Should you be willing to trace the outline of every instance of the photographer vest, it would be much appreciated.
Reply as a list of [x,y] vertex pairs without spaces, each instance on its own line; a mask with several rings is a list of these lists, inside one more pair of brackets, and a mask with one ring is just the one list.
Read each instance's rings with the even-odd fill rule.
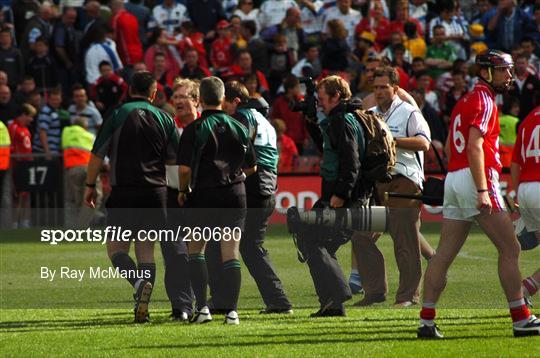
[[[385,120],[394,138],[404,138],[417,136],[419,133],[409,133],[408,129],[410,120],[414,113],[416,113],[422,116],[418,109],[400,99],[396,96],[389,109],[384,113],[381,112],[378,106],[372,107],[370,110],[381,115]],[[417,152],[396,147],[396,163],[391,174],[394,175],[400,174],[410,179],[422,189],[424,179],[424,175],[423,162],[424,164],[423,152]]]

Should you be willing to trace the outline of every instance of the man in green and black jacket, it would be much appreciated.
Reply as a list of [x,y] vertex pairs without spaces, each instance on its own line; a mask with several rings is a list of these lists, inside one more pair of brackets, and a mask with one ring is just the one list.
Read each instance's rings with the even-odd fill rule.
[[[341,78],[337,76],[330,76],[318,83],[317,88],[318,99],[325,116],[318,124],[308,122],[308,129],[314,140],[322,152],[322,160],[321,169],[322,183],[321,198],[313,207],[321,207],[328,206],[335,209],[366,205],[372,190],[364,185],[361,179],[361,161],[364,155],[365,144],[363,131],[361,126],[352,113],[347,113],[345,102],[350,99],[351,93],[348,84]],[[352,297],[349,286],[337,261],[335,253],[340,246],[349,240],[348,235],[336,235],[330,238],[312,234],[307,237],[299,237],[299,246],[307,261],[320,303],[320,309],[311,317],[340,316],[345,316],[343,303]]]
[[[85,200],[87,206],[95,208],[96,182],[104,157],[108,156],[110,160],[110,181],[112,190],[106,204],[108,210],[107,225],[115,227],[119,230],[131,230],[134,238],[138,237],[139,230],[162,229],[166,224],[166,211],[167,195],[165,165],[175,163],[179,140],[174,121],[169,115],[151,104],[157,92],[157,83],[150,72],[140,72],[133,75],[129,90],[129,100],[114,110],[109,118],[105,121],[96,138],[87,170]],[[134,242],[138,264],[138,268],[129,254],[130,242],[107,240],[107,250],[113,266],[119,270],[135,289],[135,322],[148,322],[148,304],[155,279],[154,242],[147,240]]]
[[257,172],[247,178],[245,182],[248,210],[246,220],[246,229],[240,245],[240,252],[245,264],[256,283],[266,306],[261,312],[262,314],[275,313],[292,313],[292,306],[284,292],[282,284],[273,267],[267,251],[263,246],[269,219],[275,208],[275,193],[277,189],[277,171],[279,156],[277,148],[277,136],[274,128],[264,116],[254,108],[249,107],[249,94],[247,88],[239,82],[233,81],[226,84],[225,93],[224,110],[247,128],[257,157]]

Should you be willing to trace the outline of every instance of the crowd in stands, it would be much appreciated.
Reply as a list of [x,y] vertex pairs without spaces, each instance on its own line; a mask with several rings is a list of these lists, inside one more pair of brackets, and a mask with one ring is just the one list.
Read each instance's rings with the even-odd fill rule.
[[[398,69],[401,87],[412,94],[431,127],[434,143],[441,148],[446,139],[449,121],[454,104],[475,84],[474,57],[487,48],[495,48],[511,53],[515,62],[515,80],[509,93],[498,98],[501,110],[501,145],[510,154],[519,123],[540,101],[540,0],[338,0],[128,0],[64,0],[46,1],[2,0],[0,14],[0,120],[6,124],[14,121],[29,128],[32,152],[48,156],[60,154],[62,129],[75,123],[84,123],[89,132],[95,134],[112,109],[126,97],[130,75],[137,71],[150,70],[159,82],[159,92],[155,104],[175,116],[169,99],[175,78],[201,79],[212,74],[227,80],[241,80],[248,87],[250,95],[269,116],[277,128],[281,154],[280,173],[316,170],[318,154],[307,133],[302,113],[291,111],[289,103],[302,97],[303,89],[297,78],[310,76],[316,80],[331,74],[338,74],[350,82],[354,97],[363,98],[372,91],[366,66],[369,58],[382,57]],[[27,120],[34,108],[36,113],[34,121]]]

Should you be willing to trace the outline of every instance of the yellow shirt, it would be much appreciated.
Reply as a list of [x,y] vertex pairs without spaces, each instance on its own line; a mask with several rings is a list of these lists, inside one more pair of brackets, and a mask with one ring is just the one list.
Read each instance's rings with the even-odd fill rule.
[[416,58],[417,57],[425,58],[427,50],[427,47],[425,42],[424,39],[420,38],[413,38],[415,39],[410,39],[405,41],[405,48],[408,50],[411,55],[412,59]]

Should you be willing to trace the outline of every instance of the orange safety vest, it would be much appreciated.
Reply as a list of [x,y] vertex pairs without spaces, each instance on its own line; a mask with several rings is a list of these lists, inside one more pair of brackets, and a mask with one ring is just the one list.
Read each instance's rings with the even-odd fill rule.
[[3,122],[0,121],[0,170],[8,170],[10,165],[10,148],[11,142],[8,129]]
[[64,128],[62,134],[62,144],[65,169],[80,166],[87,166],[90,159],[91,151],[93,144],[95,138],[93,134],[89,132],[79,125],[74,125]]

